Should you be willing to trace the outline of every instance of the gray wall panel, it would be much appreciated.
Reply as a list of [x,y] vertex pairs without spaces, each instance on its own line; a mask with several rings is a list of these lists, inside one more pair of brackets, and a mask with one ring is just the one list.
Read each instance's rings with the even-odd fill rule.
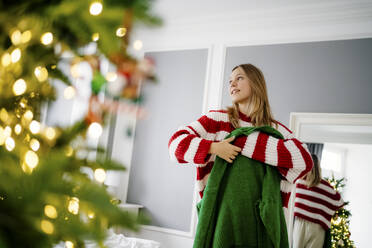
[[223,98],[222,103],[224,107],[231,105],[231,99],[228,93],[228,79],[234,66],[243,63],[251,63],[259,67],[263,72],[266,80],[271,107],[275,118],[284,124],[289,126],[289,112],[317,112],[340,113],[372,113],[372,39],[365,39],[330,41],[283,44],[237,47],[227,48]]
[[137,122],[128,190],[128,202],[144,205],[146,213],[150,214],[152,221],[152,225],[185,231],[189,231],[191,218],[196,168],[194,164],[184,164],[180,165],[170,161],[168,153],[168,142],[171,136],[179,126],[190,123],[201,116],[207,60],[207,49],[194,50],[151,53],[147,54],[155,59],[156,67],[156,73],[159,79],[159,84],[145,84],[143,88],[145,100],[144,106],[149,113],[148,118]]

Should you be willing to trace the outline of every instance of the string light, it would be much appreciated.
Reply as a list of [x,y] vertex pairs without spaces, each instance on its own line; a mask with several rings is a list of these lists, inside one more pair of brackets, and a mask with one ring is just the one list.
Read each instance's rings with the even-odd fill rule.
[[76,78],[80,77],[80,71],[79,64],[77,63],[75,64],[73,64],[70,68],[70,70],[72,77]]
[[2,65],[5,67],[7,67],[12,62],[12,58],[10,54],[8,53],[4,53],[1,60],[2,61]]
[[34,71],[34,74],[38,80],[38,81],[42,82],[46,80],[48,77],[48,71],[45,67],[37,66]]
[[19,135],[22,130],[22,126],[20,124],[16,124],[14,128],[14,130],[15,134]]
[[39,159],[36,153],[30,150],[26,152],[25,157],[25,162],[28,167],[32,169],[33,169],[38,165]]
[[57,218],[58,214],[57,215],[57,211],[55,207],[51,205],[46,205],[44,208],[44,212],[46,216],[52,219],[53,219]]
[[69,200],[68,207],[68,211],[75,215],[78,214],[79,208],[79,199],[75,197],[73,197]]
[[136,40],[133,45],[134,49],[137,50],[141,50],[143,45],[142,41],[140,40]]
[[27,87],[26,82],[22,79],[18,79],[13,85],[13,93],[17,96],[22,94],[26,91]]
[[98,41],[99,39],[99,33],[93,33],[92,38],[93,41]]
[[22,35],[20,31],[19,30],[15,30],[11,35],[11,40],[14,45],[17,45],[21,43],[22,41]]
[[31,133],[36,134],[40,132],[41,126],[39,122],[35,120],[34,120],[30,123],[29,128],[31,132]]
[[28,30],[24,32],[23,31],[21,39],[22,43],[26,43],[30,41],[32,37],[32,34],[30,30]]
[[33,117],[33,115],[32,111],[28,110],[24,113],[23,117],[28,121],[31,121]]
[[69,86],[65,88],[64,93],[64,98],[68,100],[73,98],[75,96],[76,92],[74,87],[73,86]]
[[74,246],[73,242],[69,241],[66,241],[65,244],[65,248],[74,248]]
[[6,139],[4,132],[4,130],[0,125],[0,146],[3,145]]
[[121,27],[116,30],[116,34],[118,37],[122,37],[125,36],[125,35],[127,31],[127,29],[122,27]]
[[56,136],[56,132],[54,128],[50,127],[48,127],[47,129],[46,127],[45,134],[46,138],[50,140],[53,140]]
[[51,32],[48,32],[44,33],[41,37],[41,43],[45,45],[48,45],[52,43],[53,41],[53,34]]
[[88,218],[93,219],[95,217],[95,213],[93,211],[89,211],[88,214]]
[[11,136],[12,130],[9,126],[6,126],[4,130],[4,134],[6,138]]
[[8,113],[5,108],[2,108],[0,112],[0,118],[3,122],[7,122],[8,117],[9,117]]
[[66,156],[70,157],[71,155],[72,157],[73,152],[73,148],[72,147],[68,145],[65,149],[65,152]]
[[97,181],[101,183],[103,183],[104,182],[106,178],[106,174],[105,170],[101,169],[103,168],[99,168],[94,171],[94,176]]
[[14,64],[15,63],[21,58],[21,50],[18,48],[17,48],[13,50],[11,54],[11,60]]
[[98,2],[93,2],[90,6],[90,10],[89,10],[91,15],[97,16],[98,15],[101,13],[103,8],[102,3]]
[[42,220],[41,223],[41,227],[42,231],[43,231],[48,234],[52,234],[54,231],[54,226],[50,221],[46,220]]
[[12,151],[15,147],[15,142],[13,138],[11,137],[7,137],[5,141],[5,146],[8,151]]
[[34,151],[36,152],[40,147],[40,144],[38,140],[33,138],[32,140],[31,138],[30,144],[30,148]]
[[117,74],[114,72],[108,72],[106,75],[106,77],[107,81],[112,82],[116,80],[117,78]]
[[88,128],[88,136],[94,139],[96,139],[100,137],[102,133],[103,129],[102,131],[102,126],[98,123],[97,122],[93,122],[93,124],[92,122]]

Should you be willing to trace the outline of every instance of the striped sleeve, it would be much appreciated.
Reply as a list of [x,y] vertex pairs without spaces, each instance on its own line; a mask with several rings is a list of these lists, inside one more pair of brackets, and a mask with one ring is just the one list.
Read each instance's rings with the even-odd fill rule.
[[197,120],[193,122],[188,125],[181,126],[171,137],[168,143],[168,147],[170,159],[179,163],[184,163],[205,164],[207,163],[211,156],[212,155],[208,153],[211,145],[216,135],[215,128],[211,127],[216,124],[212,119],[213,112],[208,112],[207,114],[202,116]]
[[284,135],[285,139],[278,139],[263,132],[256,131],[247,136],[238,137],[233,143],[241,148],[242,148],[241,154],[264,163],[277,167],[279,172],[285,179],[291,183],[293,183],[298,179],[302,177],[312,169],[313,163],[310,153],[305,143],[300,142],[298,139],[294,138],[292,133],[290,132]]

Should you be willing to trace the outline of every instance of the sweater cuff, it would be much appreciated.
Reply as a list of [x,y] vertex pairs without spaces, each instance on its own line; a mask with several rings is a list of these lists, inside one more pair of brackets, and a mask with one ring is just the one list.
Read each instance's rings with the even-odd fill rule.
[[211,156],[211,154],[207,152],[209,152],[211,145],[214,142],[211,140],[201,139],[201,141],[199,144],[198,149],[195,155],[194,159],[194,163],[197,164],[206,164]]

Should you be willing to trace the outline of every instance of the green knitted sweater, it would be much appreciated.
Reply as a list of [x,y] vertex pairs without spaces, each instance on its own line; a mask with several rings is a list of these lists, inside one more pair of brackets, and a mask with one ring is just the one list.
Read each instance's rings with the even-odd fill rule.
[[[198,223],[197,230],[194,242],[194,248],[205,248],[209,247],[218,248],[243,247],[273,247],[277,248],[288,247],[288,241],[286,225],[282,207],[282,203],[280,191],[280,175],[275,167],[273,167],[239,154],[231,164],[217,156],[207,183],[202,201],[198,203]],[[226,136],[225,139],[233,136],[248,135],[255,131],[259,131],[267,133],[277,138],[283,139],[283,136],[275,129],[269,126],[262,126],[260,127],[243,127],[236,129]]]

